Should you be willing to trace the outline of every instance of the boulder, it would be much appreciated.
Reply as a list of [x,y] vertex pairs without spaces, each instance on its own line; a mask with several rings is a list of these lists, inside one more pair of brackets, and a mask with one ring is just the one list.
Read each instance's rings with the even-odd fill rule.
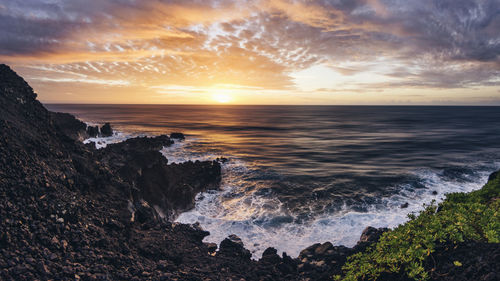
[[97,126],[88,126],[86,130],[88,136],[93,138],[98,136],[99,134],[99,127]]
[[100,132],[102,137],[109,137],[113,135],[113,129],[111,127],[110,123],[106,123],[101,127]]
[[495,179],[500,175],[500,171],[498,171],[491,173],[489,176],[488,181],[491,181]]
[[220,243],[218,255],[219,255],[227,257],[238,258],[248,260],[250,260],[251,256],[251,252],[244,248],[244,246],[242,240],[237,236],[233,234],[224,239],[221,243]]
[[280,263],[282,259],[280,257],[277,253],[277,251],[275,248],[269,247],[263,252],[262,256],[261,261],[264,262],[272,264],[276,264]]
[[158,216],[154,209],[150,207],[148,203],[144,201],[140,200],[142,201],[137,202],[134,205],[134,216],[133,214],[134,221],[140,224],[145,225],[148,227],[154,226],[159,220]]
[[310,258],[313,256],[316,249],[317,248],[322,245],[319,243],[315,243],[317,244],[314,244],[301,251],[299,255],[299,259]]
[[319,255],[320,256],[325,255],[325,252],[326,254],[328,250],[333,249],[333,245],[329,242],[324,242],[326,243],[322,244],[315,249],[314,252],[315,255]]
[[365,228],[362,233],[359,241],[362,242],[377,242],[382,234],[387,231],[388,231],[388,228],[376,228],[369,226]]
[[184,134],[179,132],[174,132],[170,134],[170,138],[173,139],[175,139],[184,140],[185,138]]
[[211,254],[215,253],[218,247],[219,246],[215,243],[205,243],[206,247],[207,245],[208,251]]
[[222,157],[218,157],[220,158],[216,158],[215,162],[216,161],[222,164],[226,163],[230,160],[228,158]]
[[389,230],[388,228],[376,228],[369,226],[363,230],[360,239],[354,248],[356,252],[357,251],[361,251],[365,250],[368,246],[374,243],[378,242],[378,241],[383,233]]

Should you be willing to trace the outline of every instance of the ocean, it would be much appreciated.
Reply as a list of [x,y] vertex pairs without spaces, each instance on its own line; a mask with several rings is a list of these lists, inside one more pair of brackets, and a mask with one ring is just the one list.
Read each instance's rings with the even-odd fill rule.
[[223,156],[230,160],[223,165],[223,177],[221,190],[202,193],[197,196],[195,209],[181,214],[176,221],[184,223],[200,223],[203,228],[211,233],[205,241],[218,243],[231,234],[237,234],[257,259],[268,246],[295,257],[304,248],[313,244],[329,241],[336,245],[354,246],[365,226],[394,227],[406,221],[408,213],[417,212],[433,201],[440,202],[448,192],[468,192],[482,187],[490,173],[500,168],[500,107],[346,106],[246,106],[224,105],[84,105],[46,104],[50,110],[71,113],[89,124],[111,123],[116,132],[114,137],[91,139],[99,147],[135,136],[168,134],[172,132],[183,132],[188,138],[160,151],[171,163],[192,160],[208,160]]

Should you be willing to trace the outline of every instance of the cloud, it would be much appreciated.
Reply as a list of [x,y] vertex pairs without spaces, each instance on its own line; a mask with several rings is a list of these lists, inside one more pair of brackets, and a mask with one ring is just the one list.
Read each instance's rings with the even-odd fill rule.
[[123,80],[106,80],[98,79],[72,78],[53,78],[39,77],[31,78],[31,79],[36,81],[36,80],[44,82],[73,83],[83,83],[96,84],[114,86],[126,86],[131,84],[127,81]]
[[[208,1],[152,0],[137,1],[121,0],[100,1],[74,0],[70,1],[0,0],[0,60],[21,66],[36,79],[42,81],[44,75],[50,75],[50,82],[126,81],[138,85],[170,83],[177,85],[207,87],[216,84],[229,84],[270,89],[293,90],[296,86],[292,73],[319,65],[327,65],[342,75],[356,77],[360,72],[387,79],[373,84],[391,87],[431,87],[446,88],[486,86],[496,86],[500,68],[500,0],[429,0],[413,1],[391,0],[250,0],[244,1],[212,0]],[[74,74],[85,75],[79,78],[67,77]],[[360,81],[356,88],[365,82]]]

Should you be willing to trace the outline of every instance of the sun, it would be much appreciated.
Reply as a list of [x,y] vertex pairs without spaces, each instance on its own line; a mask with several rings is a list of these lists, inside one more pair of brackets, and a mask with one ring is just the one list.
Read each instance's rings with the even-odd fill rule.
[[231,97],[230,95],[223,93],[216,93],[212,95],[212,99],[218,102],[219,103],[226,103],[230,102],[232,98]]

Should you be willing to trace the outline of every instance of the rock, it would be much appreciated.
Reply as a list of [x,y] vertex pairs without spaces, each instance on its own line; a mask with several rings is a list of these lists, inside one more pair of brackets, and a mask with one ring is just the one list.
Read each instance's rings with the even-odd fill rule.
[[221,243],[220,243],[218,255],[229,257],[239,258],[242,259],[249,260],[251,256],[251,252],[244,248],[244,246],[242,240],[237,236],[233,234],[224,239]]
[[184,134],[179,132],[174,132],[170,134],[170,138],[173,139],[175,139],[184,140],[185,138]]
[[229,240],[233,243],[237,244],[241,246],[244,246],[242,241],[241,238],[240,239],[237,235],[233,234],[232,234],[225,238]]
[[328,250],[333,249],[333,245],[329,242],[327,242],[319,246],[314,250],[314,254],[317,255],[324,255]]
[[378,242],[378,241],[383,233],[389,230],[388,228],[375,228],[370,226],[366,228],[365,228],[362,233],[360,239],[353,249],[354,251],[359,252],[363,251],[369,246],[374,243]]
[[66,250],[66,249],[68,246],[68,242],[66,240],[62,240],[61,243],[64,250]]
[[111,127],[110,123],[106,123],[101,127],[100,132],[102,137],[109,137],[113,135],[113,131]]
[[134,220],[139,223],[142,224],[146,224],[151,227],[158,223],[159,221],[158,215],[154,209],[150,207],[148,203],[144,201],[140,201],[135,204]]
[[261,261],[272,264],[276,264],[280,263],[282,259],[280,257],[277,253],[277,251],[275,248],[269,247],[263,252],[262,256]]
[[57,246],[59,246],[59,241],[56,236],[54,236],[51,241],[52,243],[53,244]]
[[327,264],[324,263],[326,262],[322,260],[320,261],[315,261],[310,264],[314,266],[317,267],[323,267]]
[[436,191],[432,191],[432,195],[437,195],[439,193]]
[[102,161],[106,164],[124,180],[136,186],[132,191],[134,201],[144,200],[151,206],[157,206],[160,216],[172,220],[181,212],[194,208],[196,194],[209,189],[218,189],[221,178],[221,165],[215,161],[189,162],[168,165],[168,161],[159,151],[164,147],[172,144],[171,139],[165,135],[156,137],[150,138],[146,137],[130,139],[120,143],[110,145],[99,151]]
[[[455,243],[445,242],[437,245],[432,255],[432,259],[426,263],[425,268],[430,274],[431,279],[436,280],[452,281],[457,280],[499,280],[500,274],[500,243],[490,243],[475,241],[467,241],[469,242]],[[459,267],[455,261],[459,261],[461,265]]]
[[229,160],[230,159],[223,157],[219,157],[221,158],[216,158],[215,162],[216,161],[223,164],[228,162]]
[[498,171],[491,173],[489,176],[488,181],[491,181],[497,178],[498,178],[499,174],[500,176],[500,171]]
[[313,256],[316,249],[317,248],[322,245],[319,243],[315,243],[317,244],[314,244],[301,251],[299,255],[299,259],[301,259],[305,257],[311,257]]
[[400,206],[400,208],[405,209],[403,208],[408,208],[409,204],[408,202],[405,203]]
[[86,130],[87,134],[89,137],[93,137],[93,138],[98,136],[99,134],[99,127],[97,126],[88,126]]
[[215,243],[205,243],[208,249],[208,252],[211,253],[215,253],[218,247],[219,246]]
[[387,231],[388,231],[388,228],[376,228],[369,226],[365,228],[362,233],[359,241],[362,242],[377,242],[382,234]]
[[78,140],[81,141],[85,138],[86,134],[86,124],[77,119],[72,115],[67,113],[51,112],[51,117],[55,127],[57,131],[62,133],[74,140]]

